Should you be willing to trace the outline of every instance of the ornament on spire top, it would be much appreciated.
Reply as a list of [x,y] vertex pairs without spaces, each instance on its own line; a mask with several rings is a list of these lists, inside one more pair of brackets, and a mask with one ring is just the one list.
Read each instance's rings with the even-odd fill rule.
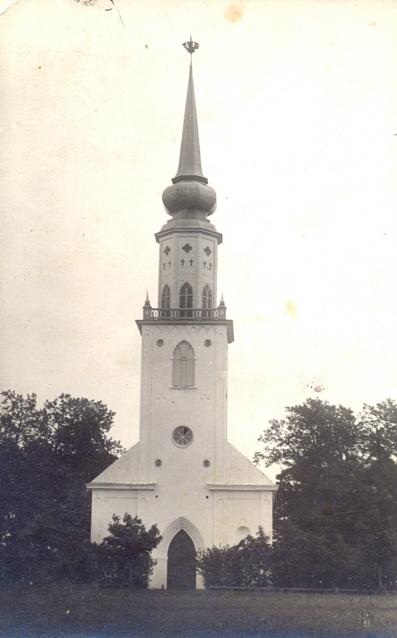
[[191,35],[190,36],[190,40],[186,42],[183,43],[183,46],[186,50],[191,55],[199,48],[199,44],[198,43],[193,41]]

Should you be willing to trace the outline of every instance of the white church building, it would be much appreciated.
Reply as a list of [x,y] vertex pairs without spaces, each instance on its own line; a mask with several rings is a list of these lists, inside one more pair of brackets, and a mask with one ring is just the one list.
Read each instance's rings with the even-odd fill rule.
[[[94,479],[88,486],[92,493],[92,517],[91,540],[99,543],[106,534],[113,514],[138,516],[147,527],[156,523],[163,538],[153,554],[156,562],[150,582],[151,588],[199,588],[203,586],[201,577],[195,573],[195,551],[217,545],[234,544],[249,533],[255,535],[260,525],[270,537],[272,533],[272,508],[275,485],[227,440],[227,377],[228,347],[233,341],[233,322],[227,318],[223,299],[217,302],[217,279],[218,247],[223,237],[209,220],[216,207],[216,193],[202,173],[191,59],[178,171],[170,186],[163,192],[163,203],[170,218],[155,236],[159,249],[158,303],[155,309],[147,297],[143,310],[143,318],[136,322],[142,337],[140,425],[139,442]],[[191,40],[183,45],[191,55],[199,45]]]

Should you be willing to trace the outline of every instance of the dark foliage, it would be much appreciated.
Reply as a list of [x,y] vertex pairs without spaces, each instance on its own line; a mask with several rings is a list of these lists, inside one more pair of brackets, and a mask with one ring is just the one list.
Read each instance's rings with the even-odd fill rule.
[[256,462],[277,463],[283,467],[278,477],[278,490],[275,507],[275,537],[273,563],[273,579],[276,585],[294,587],[380,589],[396,589],[397,572],[397,405],[389,400],[374,407],[365,406],[359,418],[343,406],[333,406],[319,400],[308,400],[302,405],[288,408],[285,420],[273,421],[261,437],[262,449],[256,455]]
[[108,437],[114,414],[102,403],[63,395],[53,401],[47,401],[43,408],[38,408],[35,395],[22,396],[8,390],[2,393],[0,416],[0,582],[18,580],[41,582],[66,579],[71,580],[83,580],[89,577],[89,556],[91,551],[89,542],[90,500],[85,485],[110,464],[121,450],[120,445]]
[[96,570],[96,578],[101,582],[114,585],[127,585],[132,588],[142,589],[147,587],[149,578],[154,564],[151,553],[161,540],[157,526],[153,524],[148,531],[137,516],[133,518],[130,514],[126,513],[122,523],[120,517],[113,515],[112,522],[109,526],[110,535],[105,538],[101,544],[95,546]]
[[220,547],[213,547],[198,553],[197,560],[197,568],[199,573],[203,575],[206,587],[215,586],[242,587],[266,587],[270,582],[272,551],[269,540],[265,535],[262,528],[259,528],[256,537],[248,536],[234,546]]

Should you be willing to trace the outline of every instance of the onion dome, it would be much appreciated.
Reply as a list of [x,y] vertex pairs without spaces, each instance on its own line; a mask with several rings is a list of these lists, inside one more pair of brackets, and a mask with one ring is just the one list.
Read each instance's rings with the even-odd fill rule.
[[[208,180],[202,173],[198,127],[192,68],[192,62],[190,62],[189,76],[184,119],[181,144],[179,164],[176,176],[172,180],[172,185],[165,189],[162,198],[167,212],[174,217],[182,218],[197,217],[206,217],[214,212],[216,205],[216,194],[214,189],[208,185]],[[192,54],[198,48],[198,44],[191,40],[183,45]]]

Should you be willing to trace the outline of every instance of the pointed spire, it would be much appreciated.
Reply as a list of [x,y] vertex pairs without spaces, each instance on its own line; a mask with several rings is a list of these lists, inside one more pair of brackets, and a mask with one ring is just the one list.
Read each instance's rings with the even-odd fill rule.
[[[208,180],[202,173],[196,107],[193,81],[192,64],[190,60],[190,67],[180,154],[179,167],[176,175],[172,180],[173,184],[164,190],[162,199],[168,214],[182,219],[205,218],[212,214],[216,208],[216,194],[214,189],[208,185]],[[183,43],[184,47],[191,56],[199,45],[190,38],[190,41]]]
[[[192,68],[192,57],[190,63],[188,86],[186,99],[184,119],[178,171],[175,177],[172,181],[175,183],[187,178],[194,179],[203,183],[209,182],[204,176],[202,171],[198,128],[197,115]],[[192,56],[193,52],[198,48],[198,44],[191,40],[183,45],[190,54]]]

